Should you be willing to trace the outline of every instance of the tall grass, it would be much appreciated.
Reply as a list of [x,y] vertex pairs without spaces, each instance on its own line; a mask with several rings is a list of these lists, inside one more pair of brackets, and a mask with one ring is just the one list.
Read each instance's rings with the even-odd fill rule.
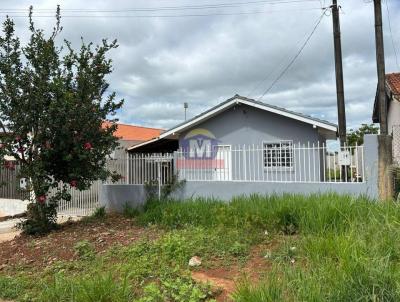
[[244,281],[239,284],[233,298],[237,302],[270,301],[400,301],[400,210],[398,205],[393,203],[378,203],[363,197],[340,196],[333,194],[302,196],[293,195],[265,197],[261,196],[253,196],[249,198],[236,198],[230,203],[224,203],[213,200],[193,200],[185,202],[167,202],[150,204],[146,212],[139,216],[139,221],[144,224],[157,224],[169,229],[178,229],[193,226],[214,229],[222,225],[228,229],[246,230],[251,233],[267,230],[273,234],[287,235],[287,241],[296,248],[292,250],[284,244],[273,256],[272,270],[269,279],[256,284]]
[[[191,278],[188,261],[194,255],[201,256],[204,269],[217,260],[217,265],[229,265],[231,260],[246,260],[252,245],[263,243],[257,248],[270,264],[266,272],[260,272],[265,278],[256,282],[252,279],[239,280],[236,290],[232,295],[232,299],[237,302],[288,301],[400,301],[400,207],[394,203],[379,203],[366,198],[325,194],[306,196],[292,195],[239,197],[227,203],[216,200],[199,200],[156,202],[150,202],[142,213],[133,213],[136,221],[143,225],[151,225],[165,229],[157,239],[144,238],[127,247],[112,249],[104,255],[95,255],[82,242],[78,245],[83,255],[75,263],[61,264],[44,273],[32,276],[29,282],[18,283],[14,278],[0,276],[0,297],[12,299],[27,300],[33,296],[38,301],[75,301],[80,302],[103,301],[136,301],[140,302],[155,301],[196,302],[211,301],[213,294],[208,287],[195,283]],[[91,257],[85,257],[88,252]]]
[[306,196],[296,195],[272,196],[268,197],[255,195],[248,198],[242,197],[235,198],[229,204],[215,200],[198,199],[181,202],[170,201],[166,202],[154,202],[148,205],[146,211],[138,217],[139,222],[145,225],[150,224],[157,224],[169,228],[182,228],[188,226],[214,227],[223,225],[224,227],[280,230],[291,225],[299,232],[307,233],[334,232],[341,232],[346,231],[351,223],[371,218],[370,214],[372,210],[377,214],[376,219],[382,220],[388,215],[394,215],[400,218],[400,213],[397,207],[381,205],[371,205],[372,201],[362,197],[356,198],[349,196],[341,196],[332,194]]

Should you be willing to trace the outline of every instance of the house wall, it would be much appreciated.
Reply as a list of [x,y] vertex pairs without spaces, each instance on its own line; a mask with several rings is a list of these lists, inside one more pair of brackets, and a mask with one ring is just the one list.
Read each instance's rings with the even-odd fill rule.
[[[197,125],[180,135],[180,147],[184,146],[184,141],[186,136],[191,130],[200,128],[208,130],[215,136],[218,145],[229,145],[234,150],[242,149],[244,145],[248,148],[255,148],[259,151],[241,152],[237,152],[233,151],[231,156],[232,168],[232,179],[243,179],[253,175],[263,175],[267,178],[273,177],[277,179],[307,179],[312,178],[319,181],[322,176],[322,167],[323,157],[321,152],[309,152],[303,149],[294,154],[294,166],[292,170],[285,169],[273,168],[265,169],[263,163],[263,142],[278,142],[284,140],[291,141],[298,146],[298,143],[317,147],[318,142],[321,146],[326,140],[318,133],[318,129],[311,125],[259,109],[238,103],[238,105],[225,111],[217,116]],[[212,179],[212,169],[201,171],[206,178]],[[185,169],[182,173],[191,178],[190,174],[199,173],[198,171],[190,171],[190,169]]]
[[[194,198],[212,198],[225,201],[229,201],[234,197],[255,194],[267,195],[276,194],[301,194],[305,195],[323,193],[328,193],[347,194],[356,196],[363,195],[375,200],[379,199],[378,190],[378,152],[379,144],[377,135],[366,135],[364,145],[365,178],[363,183],[304,183],[282,182],[244,182],[228,181],[212,182],[196,181],[186,182],[181,190],[174,193],[174,198],[184,200]],[[100,204],[104,206],[110,211],[122,211],[126,204],[134,208],[142,206],[145,202],[146,198],[146,191],[143,185],[103,185],[100,194]]]
[[393,161],[398,164],[400,163],[400,101],[395,98],[390,102],[390,104],[388,114],[388,129],[390,134],[392,134],[393,138],[392,147],[393,157]]
[[389,132],[390,134],[394,125],[400,125],[400,100],[397,100],[395,97],[390,103],[388,114],[388,124]]

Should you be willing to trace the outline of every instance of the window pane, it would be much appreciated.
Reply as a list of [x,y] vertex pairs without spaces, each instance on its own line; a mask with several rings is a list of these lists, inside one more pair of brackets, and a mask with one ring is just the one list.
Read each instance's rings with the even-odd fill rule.
[[293,149],[292,142],[283,142],[276,143],[264,143],[264,167],[280,167],[291,168],[293,164]]

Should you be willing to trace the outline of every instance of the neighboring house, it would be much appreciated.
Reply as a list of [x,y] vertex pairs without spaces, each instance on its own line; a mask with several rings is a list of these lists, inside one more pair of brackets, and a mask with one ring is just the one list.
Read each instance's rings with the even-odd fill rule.
[[211,180],[233,180],[246,179],[253,176],[259,180],[268,178],[268,172],[278,179],[299,179],[307,177],[319,182],[323,177],[322,167],[325,163],[325,148],[322,152],[326,140],[337,138],[337,126],[329,122],[243,97],[236,95],[229,99],[193,118],[162,133],[157,138],[129,147],[128,151],[132,153],[169,153],[175,151],[175,167],[184,179],[190,179],[193,173],[199,174],[196,178]]
[[[119,143],[120,147],[114,152],[113,157],[116,158],[122,158],[125,156],[125,152],[126,148],[139,144],[157,137],[165,130],[161,129],[153,128],[117,123],[117,129],[114,133],[114,136],[119,138]],[[104,123],[103,126],[109,125],[109,123]]]
[[[393,152],[394,160],[400,163],[400,73],[386,74],[386,96],[388,111],[388,132],[393,135]],[[373,114],[372,119],[374,123],[380,123],[379,114],[378,97],[377,99],[378,92],[377,92],[374,104]]]
[[[386,96],[388,111],[388,125],[389,133],[392,133],[393,126],[400,125],[400,73],[386,74]],[[380,123],[379,114],[378,97],[378,92],[377,92],[374,104],[373,114],[372,119],[374,123]]]

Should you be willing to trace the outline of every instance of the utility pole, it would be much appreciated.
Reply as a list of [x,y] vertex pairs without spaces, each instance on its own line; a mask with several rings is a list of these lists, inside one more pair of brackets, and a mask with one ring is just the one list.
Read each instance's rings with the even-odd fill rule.
[[385,68],[384,45],[383,35],[382,20],[382,5],[381,0],[374,0],[375,24],[376,55],[377,64],[378,86],[379,115],[380,125],[380,134],[384,135],[388,135],[387,111],[387,107],[385,85]]
[[339,134],[340,144],[342,148],[346,143],[347,139],[346,134],[346,123],[345,102],[344,95],[343,72],[342,55],[341,36],[340,27],[339,12],[339,8],[337,4],[337,0],[333,0],[331,8],[332,9],[333,25],[334,42],[335,64],[336,81],[337,101],[338,118]]
[[379,196],[381,200],[389,200],[393,198],[394,195],[392,163],[393,165],[392,148],[392,137],[388,133],[387,108],[385,82],[385,67],[384,46],[382,22],[382,0],[374,0],[375,26],[376,54],[377,65],[378,85],[379,116],[380,124],[380,134],[378,137],[378,184]]
[[[337,0],[333,0],[331,8],[332,9],[333,25],[334,46],[335,62],[336,83],[337,101],[338,119],[339,133],[339,137],[342,155],[346,154],[345,146],[347,141],[346,128],[346,119],[345,106],[343,72],[342,55],[341,36],[340,27],[339,12],[339,8],[337,4]],[[341,173],[341,177],[342,181],[346,181],[349,177],[349,166],[344,164],[340,164]]]

